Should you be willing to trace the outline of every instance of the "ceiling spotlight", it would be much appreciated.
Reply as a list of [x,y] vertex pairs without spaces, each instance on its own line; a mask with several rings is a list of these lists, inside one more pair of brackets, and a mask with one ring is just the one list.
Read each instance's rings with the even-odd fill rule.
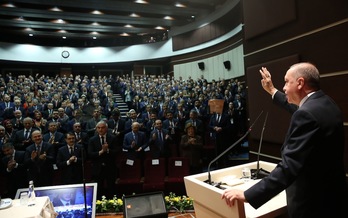
[[102,12],[98,10],[95,10],[90,13],[94,14],[104,14]]
[[29,33],[29,36],[32,37],[34,35],[31,33]]
[[132,28],[133,26],[128,24],[123,27],[129,28]]
[[92,37],[94,40],[98,38],[94,36]]
[[66,39],[68,37],[64,36],[63,35],[62,39]]
[[119,35],[121,36],[131,36],[127,33],[123,33],[121,34]]
[[48,10],[53,11],[63,11],[61,9],[55,6],[56,7],[54,7]]
[[187,6],[185,5],[180,3],[176,3],[175,6],[175,7],[179,7],[183,8]]
[[131,16],[129,17],[141,17],[137,14],[135,13],[133,13],[129,15]]
[[155,27],[155,29],[160,30],[164,30],[165,28],[160,26],[156,26],[158,27]]
[[6,4],[1,5],[4,7],[6,7],[12,8],[16,7],[14,4],[10,3]]
[[94,22],[90,24],[92,25],[96,25],[96,26],[101,24],[97,23],[99,22]]
[[133,2],[137,3],[142,4],[148,4],[148,2],[143,0],[136,0]]
[[59,24],[64,23],[68,23],[62,19],[56,19],[58,20],[53,20],[52,23],[61,23]]
[[170,16],[165,16],[164,19],[167,20],[174,20],[174,18]]

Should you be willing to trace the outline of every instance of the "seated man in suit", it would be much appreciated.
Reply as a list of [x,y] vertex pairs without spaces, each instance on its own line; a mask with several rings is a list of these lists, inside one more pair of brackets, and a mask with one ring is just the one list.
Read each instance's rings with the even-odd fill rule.
[[74,143],[76,142],[76,141],[74,133],[70,132],[71,133],[66,133],[65,136],[66,145],[60,148],[59,148],[56,161],[57,166],[60,171],[61,169],[61,184],[74,184],[81,183],[82,181],[82,159],[83,152],[82,145]]

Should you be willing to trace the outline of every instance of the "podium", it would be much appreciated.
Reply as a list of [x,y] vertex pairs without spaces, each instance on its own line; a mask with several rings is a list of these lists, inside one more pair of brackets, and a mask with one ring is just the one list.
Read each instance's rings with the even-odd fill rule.
[[[229,207],[226,203],[224,199],[220,199],[224,190],[211,185],[205,182],[208,178],[208,172],[197,174],[184,177],[184,179],[187,195],[193,199],[195,212],[197,218],[204,218],[208,217],[221,218],[234,218],[257,217],[267,218],[270,217],[275,217],[287,213],[286,195],[284,190],[282,192],[256,210],[248,203],[236,202],[233,207]],[[227,182],[228,186],[222,186],[227,188],[231,187],[237,189],[245,190],[261,180],[252,180],[245,182],[241,180],[243,168],[256,169],[257,165],[257,161],[245,164],[236,166],[212,171],[210,172],[211,176],[211,181],[218,182]],[[262,161],[259,161],[259,167],[270,172],[275,168],[276,164]]]

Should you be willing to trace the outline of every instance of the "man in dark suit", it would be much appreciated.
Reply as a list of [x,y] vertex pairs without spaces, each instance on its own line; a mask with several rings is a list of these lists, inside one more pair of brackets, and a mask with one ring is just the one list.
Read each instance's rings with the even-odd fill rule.
[[3,145],[2,146],[2,152],[4,155],[3,159],[2,157],[2,162],[4,167],[2,170],[7,178],[7,189],[8,191],[7,196],[2,196],[4,197],[8,197],[14,199],[17,189],[22,188],[28,187],[28,183],[26,177],[26,168],[24,164],[24,160],[25,152],[23,151],[16,151],[12,143],[7,143]]
[[[223,115],[222,110],[220,113],[216,113],[212,115],[211,116],[208,127],[211,134],[211,137],[214,141],[217,154],[218,155],[220,154],[228,148],[230,144],[230,140],[229,139],[230,135],[228,126],[229,126],[228,118],[224,113]],[[227,154],[222,158],[218,161],[219,168],[225,167],[227,163],[228,159]]]
[[52,185],[53,177],[53,165],[55,160],[53,146],[47,142],[43,142],[42,137],[42,133],[38,130],[34,130],[31,137],[34,143],[28,147],[25,152],[25,163],[28,168],[28,179],[29,181],[33,180],[36,187],[47,186]]
[[48,131],[47,133],[43,135],[43,141],[46,142],[47,142],[53,145],[54,149],[55,156],[56,156],[58,149],[64,145],[65,145],[65,143],[64,134],[58,131],[57,130],[58,124],[59,123],[51,121],[53,122],[48,123]]
[[56,160],[56,163],[58,168],[61,172],[61,184],[77,184],[82,182],[82,158],[83,152],[82,145],[78,144],[75,143],[76,139],[75,138],[75,134],[71,132],[70,133],[66,133],[65,136],[66,145],[60,148],[59,148]]
[[152,158],[158,158],[162,157],[166,158],[170,157],[171,153],[169,145],[170,142],[171,144],[172,139],[169,134],[168,130],[162,128],[162,121],[158,118],[155,122],[155,128],[150,134],[150,139],[148,143],[150,147],[150,151],[152,155]]
[[77,145],[78,144],[81,144],[84,148],[86,152],[88,149],[89,136],[88,135],[86,132],[82,131],[82,124],[79,122],[77,122],[73,124],[73,132],[75,136]]
[[344,149],[344,140],[343,121],[341,111],[330,97],[324,94],[319,85],[320,74],[316,67],[309,63],[299,63],[290,67],[285,76],[284,94],[273,86],[270,73],[265,67],[260,70],[262,78],[261,82],[264,89],[273,96],[273,101],[287,110],[292,114],[290,125],[281,150],[282,154],[282,160],[270,174],[252,187],[245,191],[231,189],[224,192],[222,196],[228,205],[233,206],[235,199],[244,202],[249,202],[252,207],[258,208],[286,188],[288,216],[293,218],[306,217],[344,217],[343,209],[345,205],[346,189],[343,159]]
[[14,118],[11,119],[11,123],[12,123],[14,129],[18,130],[22,130],[24,128],[23,121],[24,117],[21,115],[23,114],[21,110],[15,110],[14,113]]
[[134,122],[132,125],[132,131],[126,134],[124,138],[123,144],[123,148],[124,152],[127,152],[127,158],[132,159],[138,158],[141,159],[144,157],[144,150],[148,151],[148,146],[146,136],[144,132],[140,131],[139,132],[140,126],[139,122]]
[[17,149],[15,150],[20,150],[25,151],[27,147],[33,143],[31,136],[32,132],[35,130],[37,130],[37,128],[33,127],[34,123],[32,119],[33,118],[27,117],[23,119],[23,121],[24,129],[20,130],[15,132],[15,134],[12,134],[12,139],[14,146]]
[[[98,134],[90,138],[88,146],[88,156],[92,163],[92,180],[98,183],[98,197],[104,195],[111,198],[114,193],[114,189],[116,176],[115,157],[117,153],[121,148],[117,147],[117,141],[116,137],[108,132],[108,127],[106,121],[99,121],[96,126],[96,130]],[[106,181],[106,186],[104,190],[104,181]]]
[[125,120],[120,116],[120,112],[118,108],[115,108],[111,113],[111,118],[107,121],[108,127],[108,129],[112,131],[112,135],[113,134],[116,136],[117,140],[118,143],[121,148],[125,132]]
[[10,96],[6,94],[4,97],[4,101],[2,102],[0,102],[0,114],[3,119],[4,120],[8,119],[12,119],[13,117],[14,106],[14,102],[11,102],[11,96]]

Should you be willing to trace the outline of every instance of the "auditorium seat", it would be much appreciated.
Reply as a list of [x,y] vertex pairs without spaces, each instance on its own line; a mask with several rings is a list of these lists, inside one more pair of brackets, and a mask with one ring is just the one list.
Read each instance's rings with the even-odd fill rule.
[[118,196],[136,194],[142,193],[143,184],[141,172],[142,166],[141,160],[135,159],[136,160],[128,159],[124,159],[120,162],[119,169],[119,177],[116,181],[116,192]]
[[188,158],[180,157],[172,157],[168,159],[168,176],[166,181],[165,182],[165,189],[167,193],[165,194],[169,194],[169,192],[173,192],[177,195],[186,195],[186,192],[184,182],[184,176],[188,176],[190,171],[189,162]]
[[165,158],[151,159],[153,158],[146,158],[144,162],[144,179],[143,190],[144,192],[159,191],[164,191],[165,185],[166,167]]

